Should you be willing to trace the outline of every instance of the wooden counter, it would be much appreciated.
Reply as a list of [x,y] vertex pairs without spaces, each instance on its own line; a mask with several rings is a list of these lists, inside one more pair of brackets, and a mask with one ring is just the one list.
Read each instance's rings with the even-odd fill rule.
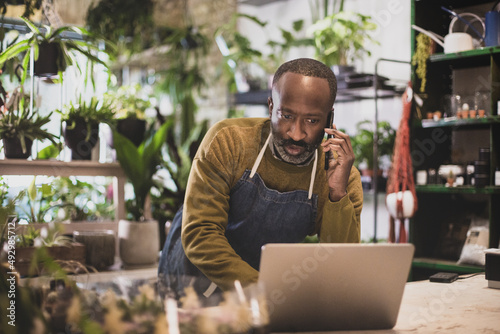
[[336,334],[343,333],[358,334],[363,333],[370,334],[389,333],[393,334],[402,333],[468,333],[500,333],[500,289],[488,288],[488,283],[483,273],[475,276],[458,280],[452,283],[432,283],[427,280],[407,283],[403,297],[397,322],[394,328],[390,330],[352,331],[346,332],[342,331],[330,332]]

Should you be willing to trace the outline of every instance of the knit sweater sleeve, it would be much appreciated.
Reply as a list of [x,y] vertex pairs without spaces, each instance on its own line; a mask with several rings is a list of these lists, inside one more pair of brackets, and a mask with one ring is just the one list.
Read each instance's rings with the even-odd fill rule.
[[243,261],[230,245],[225,235],[225,230],[228,222],[229,202],[229,193],[235,181],[241,177],[240,170],[248,149],[243,143],[247,138],[237,130],[232,131],[230,127],[214,126],[206,135],[194,160],[191,170],[184,205],[182,228],[182,243],[186,254],[190,261],[196,266],[213,282],[223,290],[231,289],[234,285],[234,281],[239,280],[244,286],[257,281],[258,272],[247,263]]

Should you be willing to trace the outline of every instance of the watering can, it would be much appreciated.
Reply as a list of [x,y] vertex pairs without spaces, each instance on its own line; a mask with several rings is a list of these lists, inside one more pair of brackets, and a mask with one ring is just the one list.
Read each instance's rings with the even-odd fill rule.
[[[473,49],[480,44],[481,41],[484,40],[484,36],[475,29],[471,24],[478,21],[485,32],[485,26],[483,20],[478,15],[471,13],[463,13],[459,15],[443,7],[441,8],[453,14],[454,18],[450,22],[448,34],[444,38],[436,33],[429,31],[412,24],[412,28],[428,36],[443,48],[445,53],[452,53],[465,51]],[[455,23],[459,20],[465,22],[473,31],[478,39],[474,39],[469,33],[463,32],[455,32],[454,29]],[[464,17],[472,17],[471,21],[464,19]]]
[[[484,36],[480,34],[477,30],[472,27],[473,22],[478,21],[485,32],[485,26],[483,21],[478,15],[471,13],[463,13],[456,16],[451,20],[448,34],[444,38],[444,52],[449,53],[460,52],[474,49],[477,45],[478,47],[480,43],[484,38]],[[469,27],[473,28],[474,33],[479,37],[479,40],[474,41],[472,35],[468,33],[464,32],[454,32],[454,24],[459,20],[465,21]],[[463,17],[469,17],[473,18],[470,21],[466,21]]]

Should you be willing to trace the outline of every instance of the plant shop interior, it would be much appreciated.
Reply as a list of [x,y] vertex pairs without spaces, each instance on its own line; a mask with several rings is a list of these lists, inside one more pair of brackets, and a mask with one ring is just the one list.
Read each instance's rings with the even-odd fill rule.
[[[0,333],[273,333],[277,332],[422,333],[500,333],[500,11],[500,1],[463,0],[0,0],[0,309]],[[324,94],[290,87],[295,77],[323,86],[333,71],[337,80],[333,112],[314,118]],[[295,141],[288,129],[317,129],[312,141]],[[282,64],[314,63],[314,69],[290,67],[274,82],[274,74]],[[307,219],[313,223],[303,235],[289,227]],[[306,159],[288,160],[294,151],[308,151]],[[244,154],[252,156],[250,165],[237,170]],[[250,135],[259,135],[252,147],[244,147]],[[277,187],[288,172],[297,178]],[[347,190],[337,198],[332,197],[342,185]],[[314,192],[319,181],[326,192]]]

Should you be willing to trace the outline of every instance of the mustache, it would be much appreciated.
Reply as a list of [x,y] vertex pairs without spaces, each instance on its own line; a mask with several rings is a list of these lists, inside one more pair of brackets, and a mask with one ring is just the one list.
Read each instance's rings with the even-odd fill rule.
[[280,146],[284,146],[293,145],[303,147],[308,151],[310,152],[314,150],[315,149],[315,145],[309,144],[302,140],[298,141],[296,141],[292,139],[280,139],[276,141]]

